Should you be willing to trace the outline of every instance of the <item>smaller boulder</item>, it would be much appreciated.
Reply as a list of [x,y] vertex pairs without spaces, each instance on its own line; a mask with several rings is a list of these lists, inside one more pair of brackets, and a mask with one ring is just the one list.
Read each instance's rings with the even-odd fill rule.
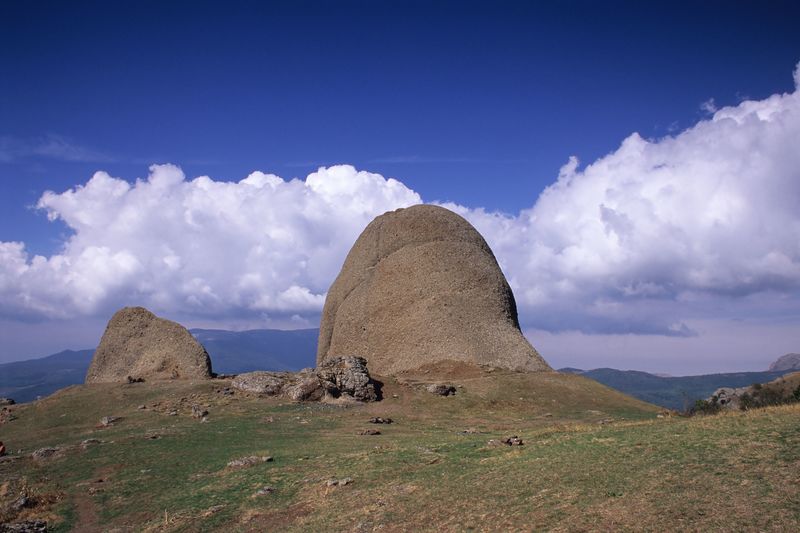
[[367,361],[361,357],[345,356],[343,357],[331,357],[324,360],[317,369],[316,373],[325,389],[331,396],[338,397],[344,394],[361,401],[374,401],[378,399],[375,384],[371,378],[367,369]]
[[0,406],[8,406],[13,405],[17,402],[14,400],[10,398],[0,397]]
[[318,377],[314,376],[304,378],[297,383],[297,384],[287,388],[286,393],[289,398],[294,401],[318,401],[324,397],[326,391]]
[[256,371],[240,374],[232,381],[232,386],[241,390],[248,392],[270,396],[275,396],[280,394],[286,385],[286,379],[280,376],[275,373],[262,371]]
[[443,396],[448,396],[456,394],[456,389],[453,385],[447,384],[435,383],[437,384],[431,384],[426,387],[427,392],[438,395]]

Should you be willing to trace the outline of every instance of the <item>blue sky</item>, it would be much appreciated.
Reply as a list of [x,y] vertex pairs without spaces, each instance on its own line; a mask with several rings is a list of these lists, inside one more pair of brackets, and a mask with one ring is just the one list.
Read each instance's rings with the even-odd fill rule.
[[[0,242],[24,242],[27,258],[59,256],[80,231],[81,214],[58,198],[33,210],[48,189],[58,194],[87,182],[97,170],[129,182],[148,178],[150,164],[178,165],[188,180],[204,174],[216,181],[238,182],[256,170],[302,180],[319,168],[342,164],[398,181],[424,201],[453,202],[492,240],[492,225],[479,219],[478,208],[519,221],[523,210],[531,210],[546,187],[553,185],[572,155],[581,160],[576,172],[619,148],[635,132],[647,142],[678,136],[722,109],[794,91],[793,71],[800,57],[799,6],[794,2],[570,2],[545,4],[524,2],[280,2],[172,3],[156,2],[4,3],[0,15]],[[643,360],[640,353],[652,345],[660,355],[685,349],[672,347],[681,330],[696,354],[713,345],[720,354],[731,348],[709,339],[727,330],[723,323],[699,327],[730,306],[731,294],[741,294],[727,320],[778,318],[769,322],[790,324],[779,334],[753,333],[783,340],[767,350],[783,350],[799,339],[788,333],[798,312],[793,300],[797,287],[772,271],[760,278],[744,267],[723,287],[697,281],[701,269],[687,269],[685,286],[660,292],[655,302],[635,300],[627,317],[608,320],[586,316],[565,304],[551,320],[540,319],[541,309],[523,270],[543,258],[521,260],[509,252],[497,253],[530,319],[531,336],[564,362],[592,366],[580,347],[606,343],[608,359],[597,364],[681,371],[692,361]],[[8,304],[2,311],[0,337],[9,348],[0,360],[39,355],[51,347],[84,347],[114,305],[138,299],[187,322],[241,327],[314,323],[316,308],[332,273],[324,268],[301,280],[270,274],[283,293],[296,286],[311,296],[276,304],[279,298],[193,309],[153,289],[153,278],[135,274],[126,289],[104,287],[93,304],[65,305],[64,294],[32,306]],[[631,305],[630,287],[674,287],[683,283],[666,277],[648,258],[646,267],[609,289],[576,282],[576,290],[592,301]],[[747,355],[743,349],[734,362],[719,357],[709,368],[756,366],[779,353]],[[390,208],[413,199],[411,192],[388,197],[378,190],[380,202],[365,192],[364,205]],[[328,238],[351,239],[359,224],[373,213],[343,214],[342,231]],[[60,333],[44,344],[38,331],[69,331],[72,320],[87,324],[84,337]],[[8,301],[30,301],[21,280],[7,278]],[[791,262],[798,258],[783,245],[790,235],[759,256],[777,252]],[[309,248],[330,245],[317,232],[303,241]],[[221,290],[211,278],[193,274],[208,291]],[[336,245],[329,260],[339,261],[349,244]],[[566,269],[547,283],[573,282]],[[675,311],[690,289],[694,304]],[[605,221],[634,216],[607,211]],[[184,267],[184,273],[163,283],[188,283]],[[587,299],[567,299],[570,305],[585,306]],[[776,301],[752,303],[770,293]],[[94,235],[84,229],[83,247]],[[330,179],[357,179],[346,173]]]

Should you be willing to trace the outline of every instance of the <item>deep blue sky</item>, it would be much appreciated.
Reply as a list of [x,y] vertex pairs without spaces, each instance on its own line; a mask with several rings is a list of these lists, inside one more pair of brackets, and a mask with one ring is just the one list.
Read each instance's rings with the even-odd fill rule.
[[[4,2],[0,8],[0,136],[7,155],[0,165],[0,240],[22,240],[34,252],[51,253],[62,228],[27,208],[47,189],[62,190],[84,181],[98,168],[127,179],[145,176],[150,162],[174,162],[192,176],[206,173],[216,179],[239,180],[255,169],[301,178],[318,166],[344,162],[402,180],[428,200],[447,200],[511,212],[531,206],[542,189],[555,180],[559,168],[573,153],[586,163],[616,148],[622,139],[636,130],[646,137],[660,137],[699,120],[701,103],[713,96],[719,106],[792,89],[791,70],[800,58],[800,5],[796,2],[529,2],[439,3],[419,2]],[[32,153],[49,144],[50,156]],[[60,155],[53,143],[69,144]]]

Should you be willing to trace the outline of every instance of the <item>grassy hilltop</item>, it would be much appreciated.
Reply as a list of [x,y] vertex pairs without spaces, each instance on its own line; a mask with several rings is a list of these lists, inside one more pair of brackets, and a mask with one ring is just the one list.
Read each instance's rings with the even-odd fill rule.
[[[225,380],[72,387],[40,402],[14,408],[15,419],[0,425],[0,436],[13,455],[0,462],[0,520],[47,519],[57,530],[96,531],[226,531],[589,530],[796,530],[800,525],[800,405],[688,419],[657,416],[659,409],[574,374],[458,371],[450,381],[461,386],[455,396],[439,398],[421,387],[434,378],[435,370],[384,382],[384,401],[363,405],[296,404],[239,393],[224,395]],[[523,446],[490,446],[487,441],[517,434],[526,442]],[[239,468],[226,466],[232,459],[271,456],[273,460]],[[45,447],[58,447],[49,458],[31,459],[31,451]],[[209,411],[207,423],[190,416],[193,403]],[[374,416],[394,418],[391,425],[367,423]],[[97,424],[103,416],[121,417],[107,428]],[[15,511],[13,502],[26,493],[29,503]],[[360,435],[364,429],[378,429],[381,435]],[[331,485],[327,481],[349,479],[347,484]],[[101,442],[79,445],[90,438]]]

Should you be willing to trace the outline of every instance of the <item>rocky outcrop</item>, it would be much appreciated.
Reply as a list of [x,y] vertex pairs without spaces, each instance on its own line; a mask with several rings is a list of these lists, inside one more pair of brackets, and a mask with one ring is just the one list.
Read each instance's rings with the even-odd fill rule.
[[330,357],[354,354],[365,358],[373,374],[390,375],[439,361],[459,361],[479,365],[525,371],[545,371],[551,369],[521,333],[513,294],[487,243],[469,222],[447,209],[429,205],[419,205],[383,214],[370,223],[352,247],[338,276],[328,292],[322,316],[317,358],[319,367]]
[[800,353],[789,353],[780,357],[769,366],[768,371],[781,371],[800,370]]
[[800,402],[800,371],[795,373],[787,374],[769,382],[761,384],[757,383],[746,387],[734,388],[726,387],[717,389],[712,396],[705,400],[707,406],[713,409],[727,409],[731,410],[755,408],[788,403]]
[[85,382],[124,382],[154,379],[202,379],[211,377],[211,361],[206,351],[182,325],[160,318],[143,307],[126,307],[115,313],[109,322],[98,347],[95,352]]
[[296,373],[255,371],[238,375],[233,381],[232,386],[242,391],[269,396],[284,396],[294,401],[315,401],[340,398],[362,401],[374,401],[379,399],[376,383],[371,379],[364,359],[357,357],[335,357],[327,360],[315,370],[307,370]]

